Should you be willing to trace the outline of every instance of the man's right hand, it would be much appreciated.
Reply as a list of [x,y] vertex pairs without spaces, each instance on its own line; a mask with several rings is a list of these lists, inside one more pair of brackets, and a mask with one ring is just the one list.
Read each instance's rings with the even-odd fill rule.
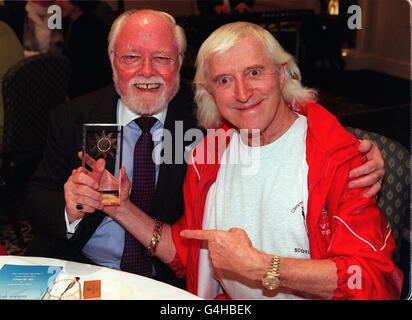
[[[103,159],[99,159],[92,168],[91,172],[82,167],[73,170],[71,175],[68,179],[64,186],[64,193],[66,205],[66,210],[69,223],[81,218],[87,213],[93,213],[96,209],[101,210],[104,208],[102,201],[102,194],[98,191],[100,179],[105,169],[105,162]],[[75,207],[79,204],[84,208],[80,211]]]

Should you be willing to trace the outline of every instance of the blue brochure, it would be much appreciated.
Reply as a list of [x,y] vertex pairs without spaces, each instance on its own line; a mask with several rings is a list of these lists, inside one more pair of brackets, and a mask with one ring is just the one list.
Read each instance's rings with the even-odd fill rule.
[[61,266],[16,265],[5,264],[0,271],[0,299],[7,299],[38,300],[42,299],[47,290],[48,286],[56,279],[62,268]]

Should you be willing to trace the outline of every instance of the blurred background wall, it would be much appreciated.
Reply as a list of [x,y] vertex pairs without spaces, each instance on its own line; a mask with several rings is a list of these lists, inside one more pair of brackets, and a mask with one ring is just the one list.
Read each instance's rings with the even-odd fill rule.
[[[410,49],[411,45],[411,27],[410,14],[411,8],[407,0],[361,0],[345,2],[357,2],[362,9],[362,29],[357,31],[356,48],[345,50],[346,70],[352,70],[369,69],[385,73],[393,76],[411,79]],[[123,4],[124,10],[149,8],[168,12],[177,17],[194,15],[198,15],[199,11],[195,0],[125,0]],[[316,13],[320,13],[322,0],[256,0],[251,12],[259,12],[279,10],[312,9]],[[105,0],[115,10],[119,10],[119,1]]]

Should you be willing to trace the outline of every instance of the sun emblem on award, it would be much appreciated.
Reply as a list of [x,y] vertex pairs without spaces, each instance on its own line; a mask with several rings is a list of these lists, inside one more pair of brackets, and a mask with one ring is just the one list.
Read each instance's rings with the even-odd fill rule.
[[96,134],[96,140],[95,144],[91,150],[92,152],[96,154],[96,157],[102,157],[105,159],[109,156],[111,156],[114,160],[114,154],[116,147],[117,149],[116,141],[117,139],[112,137],[113,133],[114,132],[110,132],[107,136],[104,129],[100,135]]

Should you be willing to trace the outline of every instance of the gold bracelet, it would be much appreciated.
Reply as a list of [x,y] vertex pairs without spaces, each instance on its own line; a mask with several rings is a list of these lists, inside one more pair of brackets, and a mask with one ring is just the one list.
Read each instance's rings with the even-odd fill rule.
[[164,223],[158,220],[155,220],[155,225],[153,231],[153,235],[150,243],[148,249],[148,254],[149,256],[153,256],[154,255],[161,238],[161,232],[163,224]]

